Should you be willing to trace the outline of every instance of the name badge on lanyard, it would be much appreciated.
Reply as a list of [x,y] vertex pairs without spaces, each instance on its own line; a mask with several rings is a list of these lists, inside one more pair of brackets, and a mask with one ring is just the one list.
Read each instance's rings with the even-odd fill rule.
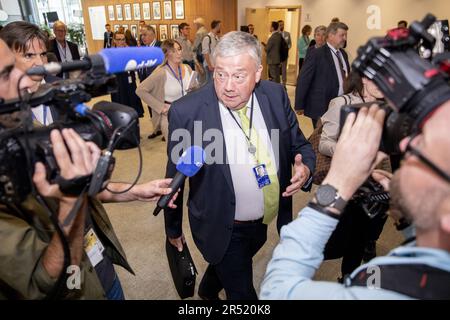
[[253,168],[253,172],[255,176],[259,189],[261,189],[266,186],[271,184],[271,182],[265,164],[261,164],[259,165],[258,165]]

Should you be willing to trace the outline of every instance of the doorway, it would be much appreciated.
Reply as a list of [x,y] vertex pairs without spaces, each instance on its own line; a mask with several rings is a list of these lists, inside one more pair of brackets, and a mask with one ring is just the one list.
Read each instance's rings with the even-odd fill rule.
[[[298,70],[298,60],[297,39],[299,38],[301,17],[301,7],[297,6],[275,7],[272,6],[258,9],[254,8],[246,8],[246,24],[253,24],[255,28],[255,33],[260,41],[266,43],[270,35],[270,25],[271,21],[283,20],[285,23],[285,31],[289,32],[291,36],[292,45],[289,51],[289,54],[287,70],[287,85],[296,85]],[[267,80],[267,68],[265,54],[263,54],[263,65],[265,70],[263,78]]]

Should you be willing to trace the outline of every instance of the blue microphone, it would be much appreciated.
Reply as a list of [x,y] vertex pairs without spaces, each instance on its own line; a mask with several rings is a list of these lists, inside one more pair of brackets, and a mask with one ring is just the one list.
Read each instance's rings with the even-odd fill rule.
[[33,67],[26,72],[27,75],[40,75],[57,74],[63,72],[68,72],[78,70],[96,70],[100,67],[105,73],[112,74],[119,73],[128,71],[132,71],[144,68],[156,66],[160,64],[164,61],[164,54],[160,47],[127,47],[123,48],[109,48],[101,50],[98,54],[87,56],[82,60],[77,60],[69,62],[57,63],[53,62],[42,66]]
[[201,147],[197,146],[191,146],[183,153],[178,162],[176,167],[177,171],[169,187],[173,190],[170,194],[162,196],[159,200],[155,209],[153,213],[154,216],[157,216],[161,210],[167,208],[170,201],[174,195],[185,181],[186,177],[191,177],[198,173],[202,167],[205,161],[205,151]]

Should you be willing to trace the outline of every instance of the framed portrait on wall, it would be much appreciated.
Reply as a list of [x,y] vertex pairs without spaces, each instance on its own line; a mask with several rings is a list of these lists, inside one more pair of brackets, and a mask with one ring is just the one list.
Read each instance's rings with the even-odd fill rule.
[[182,0],[176,0],[175,3],[175,19],[184,19],[184,1]]
[[143,15],[143,19],[146,20],[151,20],[150,7],[150,3],[148,2],[144,3],[142,3]]
[[132,36],[136,39],[138,38],[138,26],[136,25],[131,25],[130,28]]
[[160,41],[163,41],[168,39],[168,26],[163,24],[161,25],[159,25],[160,37]]
[[171,38],[174,39],[175,39],[179,37],[179,30],[178,25],[172,25],[170,26],[171,32]]
[[118,24],[114,25],[114,32],[115,32],[119,31],[120,25],[116,25]]
[[124,33],[127,29],[128,31],[128,25],[127,24],[123,24],[122,26],[124,29]]
[[123,21],[122,5],[118,4],[120,5],[116,5],[116,10],[117,20],[121,21],[122,19]]
[[138,3],[134,3],[133,6],[134,20],[140,20],[141,18],[140,4]]
[[167,20],[171,20],[173,19],[172,12],[172,2],[170,1],[164,1],[164,19]]
[[158,0],[157,2],[153,2],[153,19],[156,20],[160,20],[161,18],[161,4]]
[[115,20],[115,16],[114,7],[113,5],[109,5],[108,8],[108,13],[109,21],[113,21]]
[[124,7],[124,12],[125,20],[132,20],[131,11],[131,4],[125,4]]
[[154,31],[155,31],[155,35],[157,35],[158,31],[157,25],[156,24],[152,24],[149,26],[153,27]]

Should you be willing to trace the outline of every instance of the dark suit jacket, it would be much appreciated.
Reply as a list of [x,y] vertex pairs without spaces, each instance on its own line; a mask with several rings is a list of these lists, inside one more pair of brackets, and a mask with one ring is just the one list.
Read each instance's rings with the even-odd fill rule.
[[[339,86],[339,82],[337,72],[332,55],[331,49],[326,45],[308,52],[297,80],[295,103],[295,110],[304,110],[304,115],[314,119],[318,119],[327,111],[329,103],[332,99],[338,96]],[[347,53],[341,49],[347,68],[350,72]]]
[[103,48],[108,48],[112,47],[113,35],[115,34],[112,32],[105,32],[104,35],[104,44]]
[[267,43],[266,47],[267,59],[267,63],[268,65],[275,64],[279,64],[281,63],[281,59],[280,55],[282,36],[280,32],[274,32],[276,33],[272,34]]
[[[68,46],[72,56],[73,60],[80,60],[80,56],[77,44],[73,43],[74,42],[67,41]],[[54,39],[50,41],[50,49],[49,51],[53,52],[56,56],[59,62],[61,62],[62,61],[61,56],[58,49],[56,39]]]
[[[80,56],[79,51],[77,44],[73,43],[74,42],[67,41],[67,44],[71,53],[73,61],[74,60],[80,60]],[[55,54],[56,58],[57,58],[58,62],[62,62],[62,59],[58,49],[57,42],[57,41],[58,40],[54,39],[50,41],[49,51]],[[63,78],[63,75],[64,74],[61,73],[57,74],[58,77]]]
[[[138,70],[138,75],[140,82],[143,82],[146,78],[152,74],[152,72],[159,66],[153,66],[155,67],[145,68]],[[161,41],[157,40],[154,46],[156,47],[160,47],[162,43]]]
[[[206,165],[193,177],[189,181],[189,191],[188,206],[190,225],[194,241],[206,260],[210,263],[214,264],[221,261],[229,244],[234,224],[236,200],[229,165],[217,163]],[[280,193],[279,212],[277,222],[278,229],[292,220],[292,198],[284,198],[280,196],[290,184],[292,165],[297,154],[302,154],[303,160],[313,174],[315,167],[315,155],[311,146],[304,136],[299,128],[296,116],[291,107],[287,94],[281,85],[262,80],[255,90],[256,95],[269,133],[274,129],[279,129],[279,169],[278,176],[280,184]],[[191,134],[192,141],[184,141],[187,147],[194,144],[194,121],[202,121],[201,135],[209,129],[223,130],[217,96],[212,83],[208,83],[201,89],[185,96],[172,104],[169,113],[169,138],[175,129],[182,128],[188,130]],[[181,191],[176,201],[178,208],[165,210],[165,222],[167,235],[171,238],[179,237],[182,233],[182,225],[183,191]],[[172,151],[177,151],[177,141],[168,141],[168,153],[169,157],[166,174],[167,177],[174,177],[177,168],[170,158]],[[223,149],[216,151],[216,156],[219,151],[226,157],[226,146],[223,142]],[[208,141],[201,141],[203,149],[212,143]]]

